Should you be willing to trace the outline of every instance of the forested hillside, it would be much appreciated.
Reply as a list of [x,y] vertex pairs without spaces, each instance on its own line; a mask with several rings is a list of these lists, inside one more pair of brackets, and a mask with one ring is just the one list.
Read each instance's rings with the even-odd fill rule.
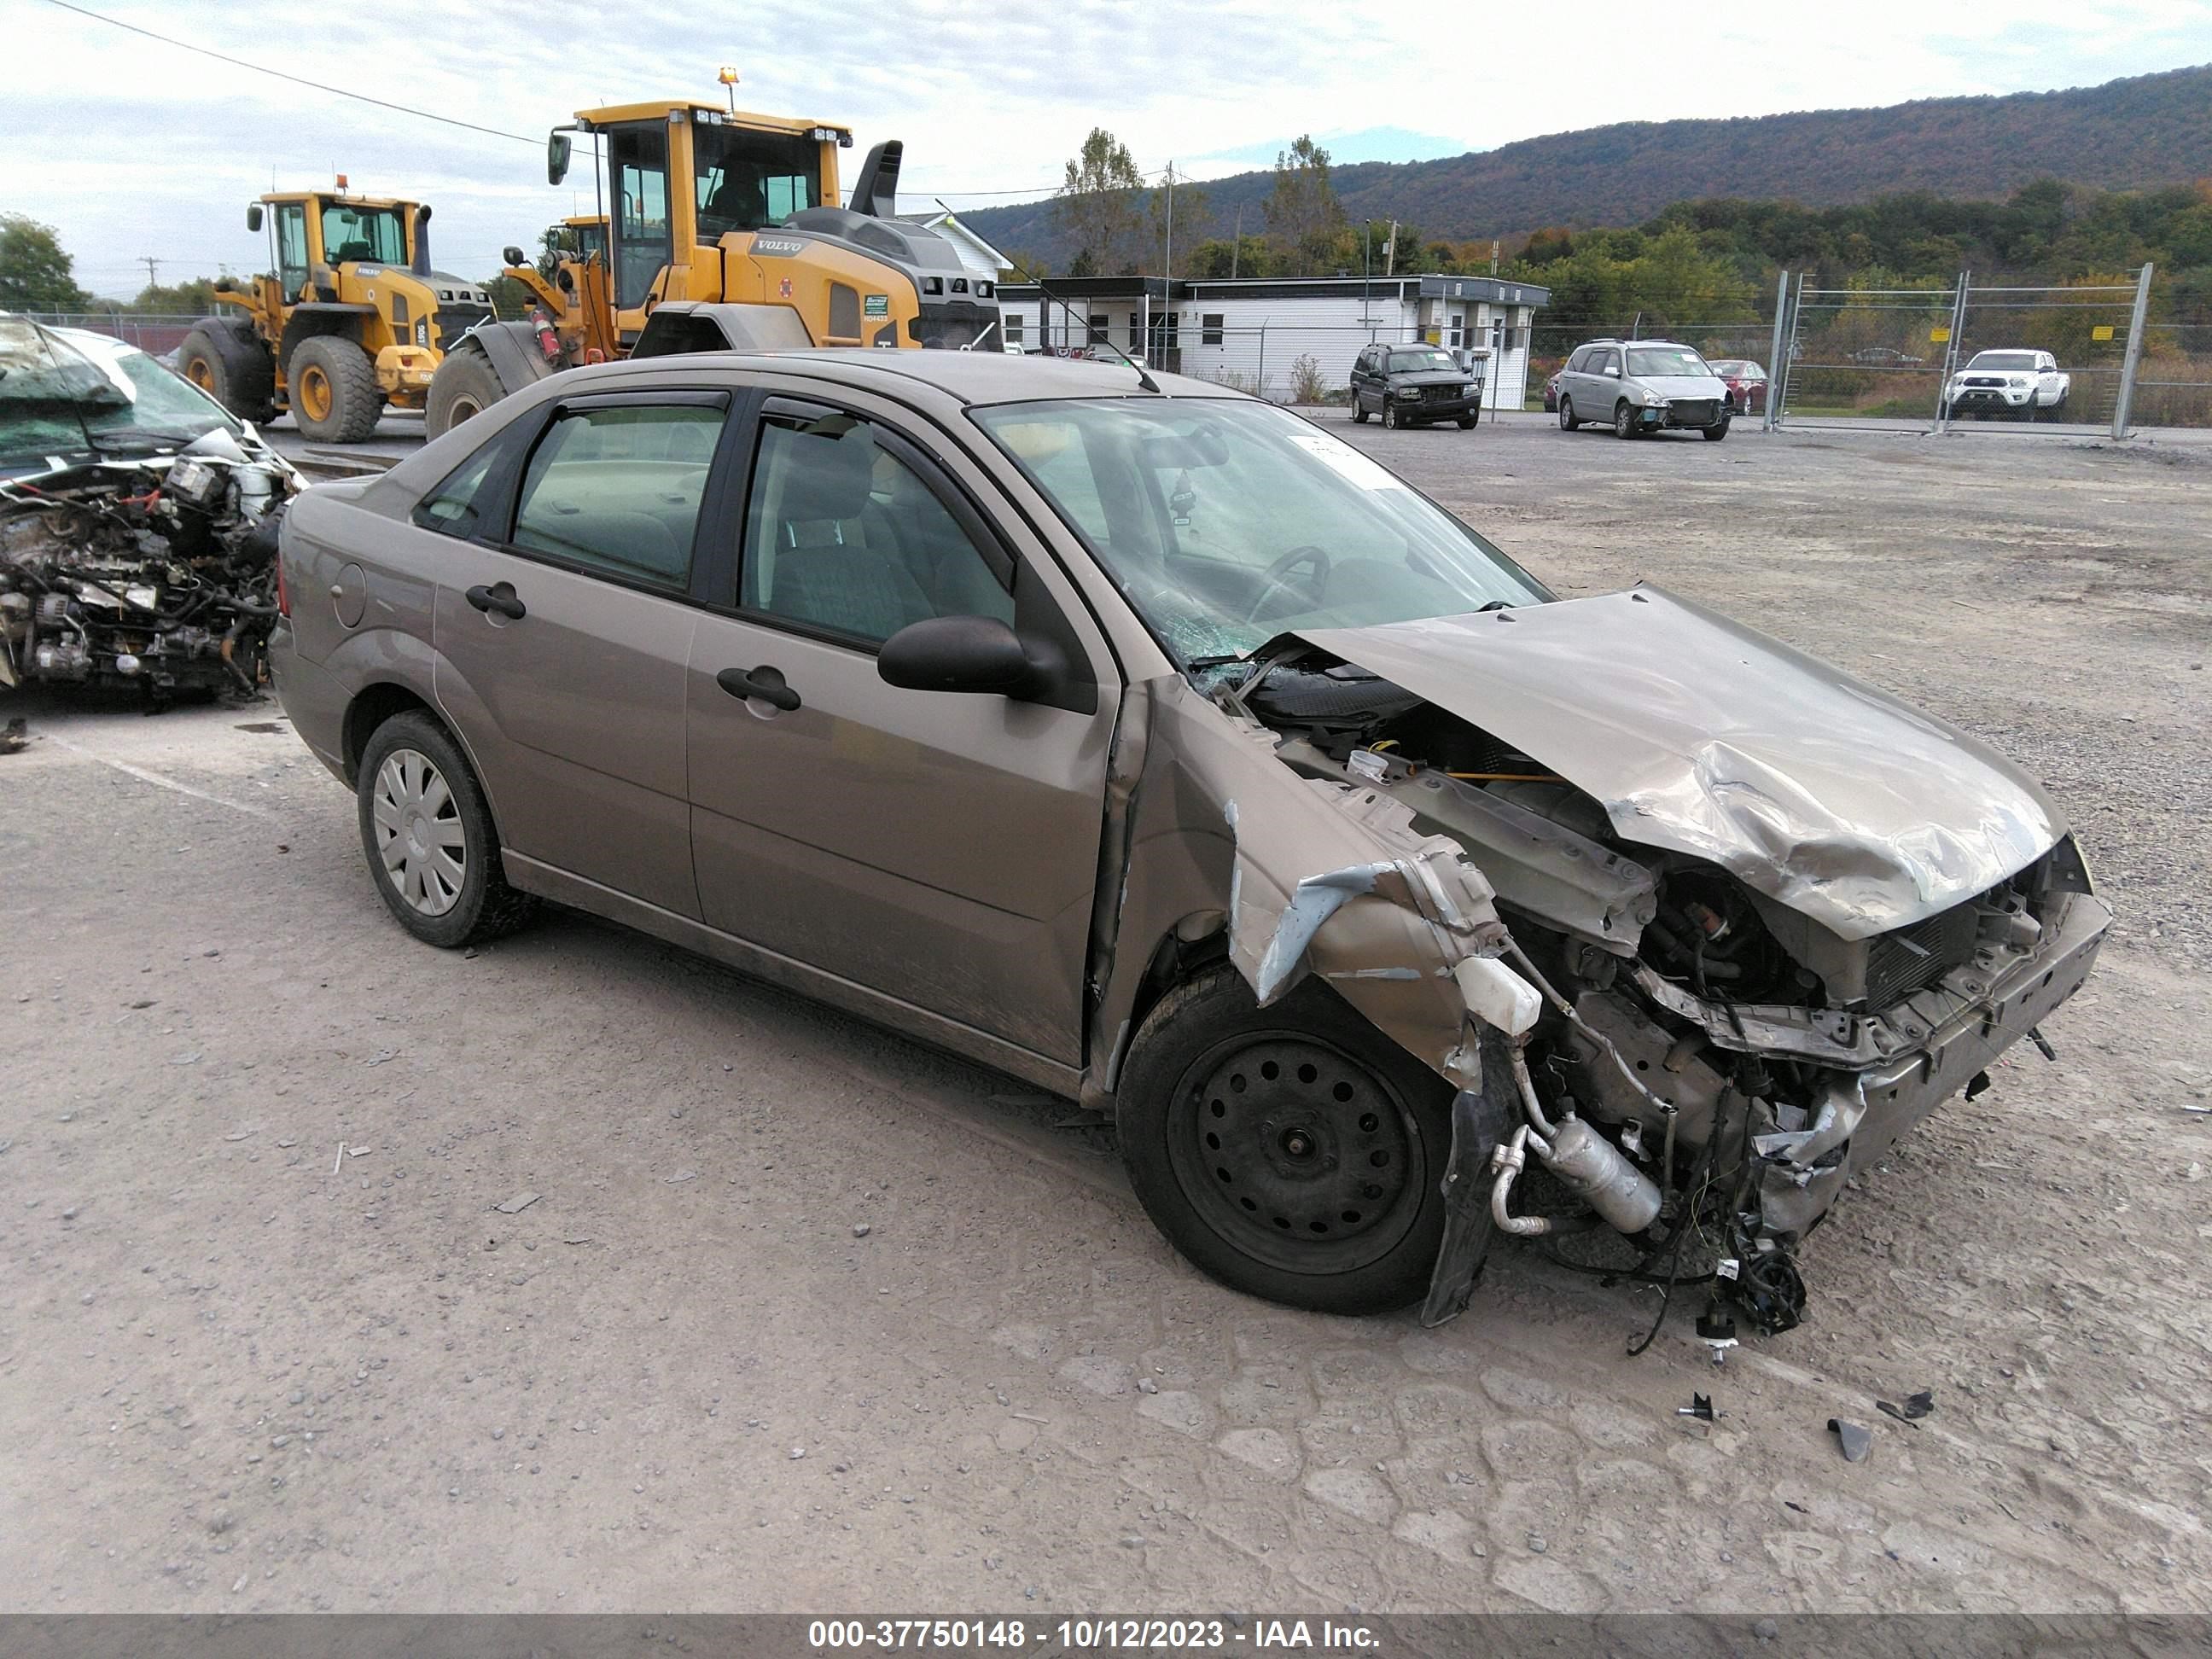
[[[1747,118],[1623,124],[1530,139],[1484,153],[1419,163],[1343,165],[1334,169],[1334,189],[1348,219],[1406,220],[1438,240],[1513,238],[1547,227],[1579,228],[1640,223],[1680,201],[1721,198],[1769,199],[1823,208],[1910,191],[1960,200],[2004,198],[2032,181],[2048,177],[2110,191],[2184,183],[2212,171],[2212,64],[2058,92],[1924,100],[1875,109],[1823,111]],[[997,246],[1063,270],[1076,252],[1051,201],[963,213],[961,217]],[[1263,170],[1209,181],[1192,241],[1228,235],[1242,206],[1246,233],[1258,230],[1275,175]]]

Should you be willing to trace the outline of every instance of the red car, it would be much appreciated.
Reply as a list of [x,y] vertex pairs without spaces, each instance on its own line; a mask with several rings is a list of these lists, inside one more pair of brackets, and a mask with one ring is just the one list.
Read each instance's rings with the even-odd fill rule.
[[1767,375],[1761,365],[1748,360],[1709,359],[1711,369],[1728,386],[1739,414],[1763,414],[1767,394]]
[[1557,413],[1559,375],[1555,373],[1546,380],[1543,389],[1543,408],[1546,413]]

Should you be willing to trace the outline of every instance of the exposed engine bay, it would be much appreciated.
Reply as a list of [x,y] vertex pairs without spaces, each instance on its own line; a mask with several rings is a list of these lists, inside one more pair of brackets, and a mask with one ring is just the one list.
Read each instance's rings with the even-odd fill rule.
[[0,689],[37,684],[137,689],[152,710],[185,693],[256,694],[265,678],[265,647],[278,611],[276,552],[284,504],[301,486],[300,476],[254,435],[143,355],[111,343],[74,345],[60,333],[15,320],[0,343],[0,452],[17,462],[0,470]]
[[[1512,1081],[1483,1149],[1490,1229],[1527,1238],[1610,1227],[1639,1253],[1623,1277],[1704,1279],[1763,1334],[1797,1324],[1806,1301],[1796,1252],[1850,1179],[1953,1092],[1980,1093],[1995,1056],[2023,1035],[2050,1054],[2034,1023],[2080,986],[2108,921],[2069,835],[1955,900],[1933,890],[1930,912],[1885,929],[1871,922],[1878,904],[1844,911],[1830,894],[1798,898],[1778,859],[1760,887],[1717,860],[1666,845],[1650,807],[1600,800],[1537,754],[1310,640],[1285,635],[1212,682],[1210,696],[1228,713],[1267,728],[1279,759],[1302,775],[1411,807],[1413,831],[1455,841],[1487,881],[1510,937],[1495,969],[1510,969],[1512,994],[1534,992],[1504,1060]],[[1650,816],[1652,842],[1623,832]],[[1865,857],[1854,854],[1854,878],[1871,884]]]
[[164,464],[96,465],[29,483],[0,483],[0,684],[68,684],[142,688],[149,706],[159,707],[182,691],[227,690],[252,696],[265,678],[265,644],[276,614],[275,555],[287,483],[279,471],[237,459],[190,454]]

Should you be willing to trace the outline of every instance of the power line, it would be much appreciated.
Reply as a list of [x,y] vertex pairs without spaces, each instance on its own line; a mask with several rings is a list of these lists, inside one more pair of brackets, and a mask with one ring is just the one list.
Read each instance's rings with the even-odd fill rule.
[[[161,33],[75,3],[73,0],[46,0],[60,9],[162,44],[331,95],[538,148],[542,140],[489,127],[311,80]],[[939,189],[932,194],[975,197],[1053,196],[1064,187],[1057,185],[1043,185],[1014,188],[969,190]],[[1157,169],[1139,175],[1139,185],[1158,180],[1168,169]]]
[[70,0],[47,0],[59,8],[164,44],[258,73],[281,79],[330,95],[337,96],[477,132],[538,147],[542,141],[319,82],[183,41],[76,4]]

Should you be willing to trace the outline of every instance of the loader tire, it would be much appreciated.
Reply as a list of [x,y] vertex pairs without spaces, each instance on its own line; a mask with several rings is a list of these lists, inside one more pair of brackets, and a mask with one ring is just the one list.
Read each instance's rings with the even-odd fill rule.
[[218,319],[192,328],[179,348],[179,365],[185,379],[219,403],[235,417],[264,425],[275,416],[273,362],[267,347],[246,325]]
[[352,443],[366,441],[374,432],[382,411],[382,400],[371,361],[360,346],[343,337],[320,335],[301,342],[294,350],[287,371],[289,404],[296,424],[306,436],[320,442]]
[[486,353],[472,345],[462,346],[446,356],[434,373],[426,398],[425,437],[434,440],[506,397],[507,391]]

